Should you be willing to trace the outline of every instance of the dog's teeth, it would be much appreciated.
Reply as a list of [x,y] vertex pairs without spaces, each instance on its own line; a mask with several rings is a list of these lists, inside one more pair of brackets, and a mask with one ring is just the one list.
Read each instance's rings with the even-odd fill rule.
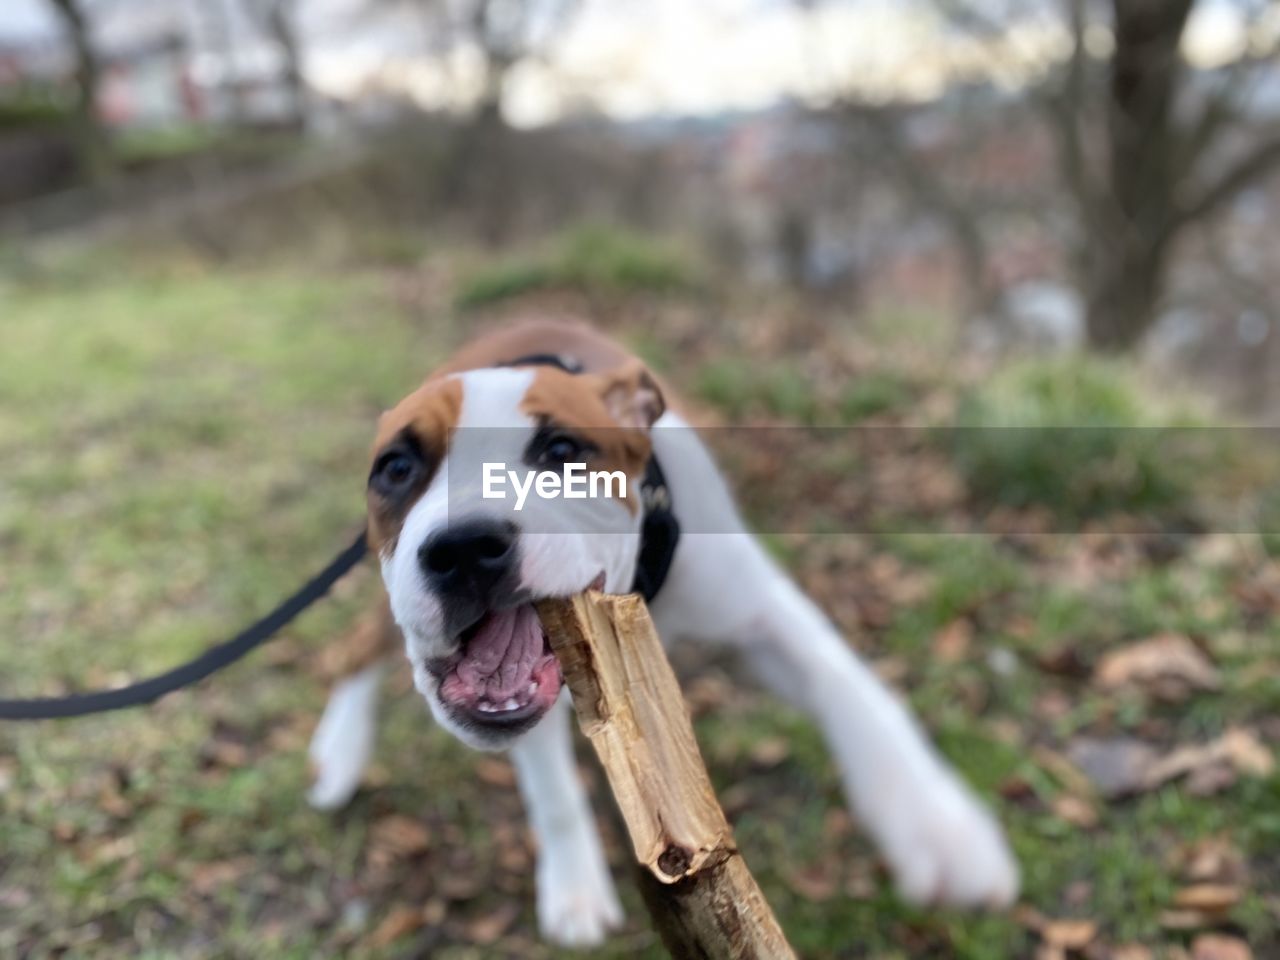
[[482,712],[490,713],[494,712],[498,709],[494,704],[487,702],[480,702],[478,705],[478,709]]
[[503,705],[503,710],[516,710],[519,706],[514,697],[507,699]]
[[527,694],[530,696],[534,696],[537,691],[537,683],[531,681],[527,689]]

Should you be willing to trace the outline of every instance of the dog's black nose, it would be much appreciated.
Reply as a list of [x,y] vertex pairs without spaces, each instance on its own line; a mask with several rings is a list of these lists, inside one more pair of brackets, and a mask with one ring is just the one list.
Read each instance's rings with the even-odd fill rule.
[[479,597],[487,596],[504,578],[514,573],[516,553],[516,530],[513,524],[501,521],[474,519],[456,523],[427,539],[419,549],[420,566],[429,581],[445,594],[464,593]]

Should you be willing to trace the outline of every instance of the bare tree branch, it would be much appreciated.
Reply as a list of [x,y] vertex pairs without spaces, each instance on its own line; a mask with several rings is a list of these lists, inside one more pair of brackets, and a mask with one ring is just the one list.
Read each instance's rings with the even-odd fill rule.
[[1063,176],[1077,203],[1086,233],[1096,229],[1099,221],[1099,187],[1089,167],[1082,127],[1088,115],[1088,56],[1085,42],[1086,20],[1086,0],[1063,0],[1072,46],[1065,68],[1060,89],[1045,88],[1037,92],[1036,97],[1042,107],[1055,141]]
[[[1251,96],[1250,85],[1255,85],[1280,56],[1280,37],[1261,49],[1251,50],[1218,70],[1219,74],[1225,78],[1219,88],[1207,99],[1196,120],[1183,137],[1179,149],[1180,168],[1183,175],[1189,175],[1215,143],[1222,132],[1242,119],[1240,108]],[[1247,35],[1253,33],[1268,5],[1263,4],[1246,23],[1244,28]]]
[[1197,195],[1179,206],[1169,224],[1167,233],[1172,233],[1193,222],[1212,214],[1220,207],[1280,164],[1280,132],[1265,140],[1234,163],[1211,184],[1201,189]]

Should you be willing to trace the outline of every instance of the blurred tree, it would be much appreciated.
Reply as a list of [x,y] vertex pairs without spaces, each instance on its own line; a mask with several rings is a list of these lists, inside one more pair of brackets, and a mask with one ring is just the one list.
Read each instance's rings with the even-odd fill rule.
[[[939,175],[908,135],[909,112],[892,103],[876,104],[853,101],[843,104],[840,113],[849,124],[850,142],[848,152],[858,154],[863,163],[877,165],[913,207],[938,225],[947,236],[958,258],[966,317],[981,318],[1002,329],[1007,323],[1003,292],[992,271],[985,219],[990,207],[1002,207],[1005,201],[976,191],[973,184],[956,185]],[[949,144],[952,150],[972,151],[987,132],[982,130],[980,119],[957,98],[955,109],[966,114],[963,125],[969,142]]]
[[519,160],[508,130],[504,101],[510,73],[521,63],[546,60],[551,43],[561,34],[578,8],[578,0],[366,0],[377,10],[416,14],[424,25],[429,53],[448,68],[467,56],[478,62],[478,75],[469,122],[458,138],[441,172],[442,192],[468,211],[483,241],[494,245],[507,237],[513,214],[513,180],[511,165]]
[[513,69],[522,62],[545,59],[550,45],[563,31],[579,7],[579,0],[369,0],[376,8],[415,12],[422,18],[432,54],[446,58],[458,50],[478,56],[480,67],[479,86],[472,119],[481,127],[499,127],[505,125],[503,102],[508,79]]
[[1251,120],[1247,104],[1256,75],[1274,67],[1280,48],[1280,31],[1263,29],[1266,18],[1280,17],[1280,4],[1273,0],[1224,0],[1236,7],[1244,21],[1245,49],[1234,60],[1214,71],[1193,70],[1183,54],[1184,38],[1197,0],[1000,0],[995,4],[973,0],[933,0],[953,25],[993,38],[1007,32],[1012,24],[1035,20],[1056,9],[1068,39],[1066,57],[1048,67],[1043,81],[1031,91],[1053,135],[1060,172],[1077,220],[1070,256],[1085,299],[1088,344],[1099,351],[1120,351],[1136,346],[1157,318],[1175,248],[1190,227],[1209,219],[1280,163],[1280,123]]
[[233,6],[236,0],[203,0],[192,8],[202,24],[201,29],[212,47],[221,66],[220,82],[226,93],[230,119],[235,126],[246,125],[250,114],[249,101],[249,90],[240,59],[241,46],[238,42]]
[[302,69],[302,44],[297,25],[298,0],[244,0],[251,16],[276,47],[281,60],[281,74],[290,99],[291,123],[298,129],[305,129],[310,113],[310,94]]
[[50,0],[51,5],[65,32],[67,40],[74,53],[77,91],[76,112],[77,137],[81,174],[91,182],[99,182],[107,178],[112,170],[112,161],[107,140],[98,111],[98,94],[101,69],[91,34],[91,25],[82,0]]

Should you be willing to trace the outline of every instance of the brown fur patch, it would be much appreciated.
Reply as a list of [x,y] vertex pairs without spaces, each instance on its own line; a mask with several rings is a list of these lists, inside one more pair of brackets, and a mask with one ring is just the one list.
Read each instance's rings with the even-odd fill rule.
[[632,357],[624,348],[582,321],[536,318],[510,324],[489,332],[467,343],[438,371],[437,375],[508,364],[522,357],[534,355],[554,355],[581,366],[584,372],[600,372],[623,364]]
[[407,433],[415,439],[427,465],[409,495],[393,503],[386,500],[371,488],[367,495],[370,545],[377,553],[393,548],[407,513],[430,482],[444,456],[459,419],[462,402],[462,384],[457,379],[430,379],[379,419],[378,430],[371,458],[371,465],[390,446]]
[[337,642],[324,649],[319,656],[317,666],[321,675],[331,680],[349,677],[403,649],[403,641],[400,633],[394,622],[388,603],[384,598],[378,605],[365,613],[350,631]]
[[612,377],[589,374],[570,374],[553,367],[539,367],[526,393],[520,409],[536,420],[552,422],[591,443],[597,450],[588,466],[592,470],[623,471],[629,479],[626,505],[633,514],[639,509],[639,483],[651,453],[651,442],[648,433],[643,430],[619,426],[606,405],[604,398],[606,391],[617,383]]

